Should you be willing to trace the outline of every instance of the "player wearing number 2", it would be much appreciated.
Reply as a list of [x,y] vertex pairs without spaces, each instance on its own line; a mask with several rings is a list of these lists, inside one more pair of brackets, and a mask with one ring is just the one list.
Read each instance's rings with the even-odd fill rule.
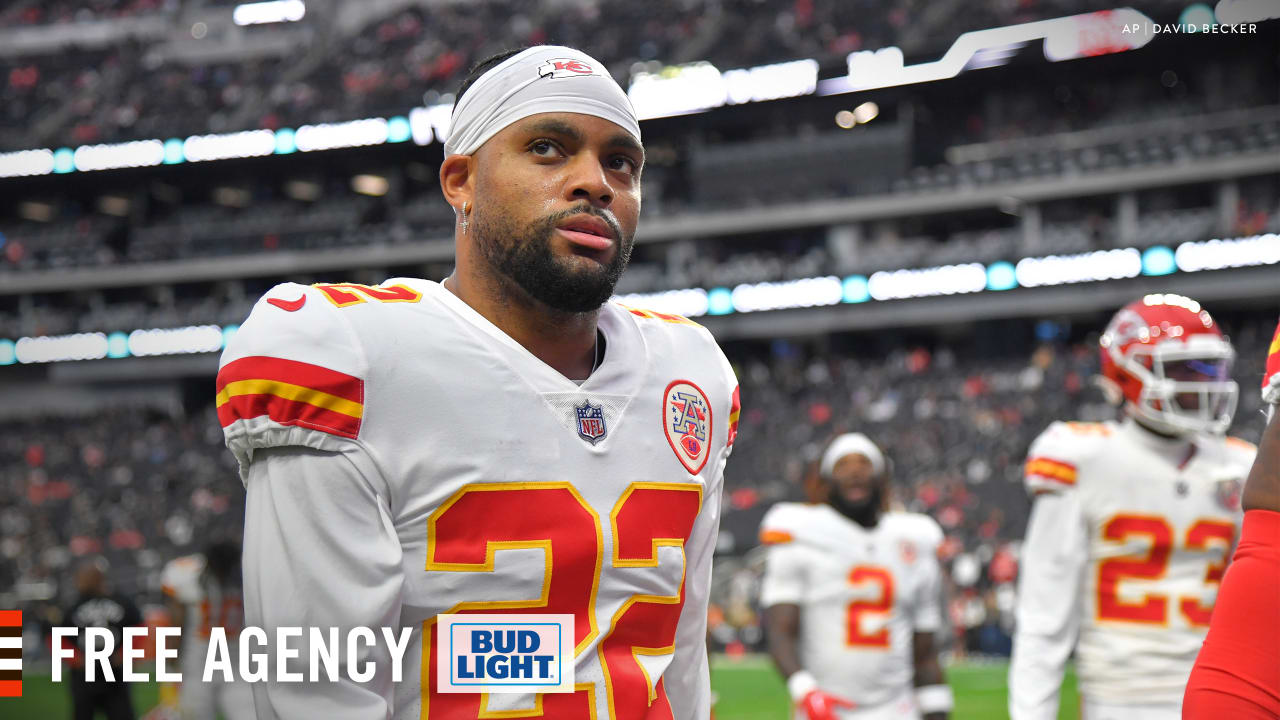
[[795,720],[943,720],[954,702],[938,662],[933,638],[941,623],[941,575],[935,552],[943,536],[936,522],[924,515],[886,511],[888,496],[886,459],[876,445],[862,434],[850,433],[833,439],[821,459],[819,473],[828,501],[810,504],[778,503],[762,519],[761,540],[769,549],[761,592],[769,649],[796,705]]
[[1035,499],[1022,552],[1015,642],[1009,680],[1009,707],[1013,720],[1049,720],[1057,717],[1059,689],[1068,655],[1075,649],[1084,720],[1177,720],[1188,676],[1208,626],[1220,580],[1239,530],[1239,492],[1256,450],[1250,443],[1224,436],[1234,414],[1238,386],[1229,378],[1235,352],[1210,315],[1192,299],[1155,293],[1118,311],[1101,338],[1103,376],[1125,401],[1125,419],[1119,423],[1054,423],[1032,444],[1024,473]]
[[[640,211],[642,148],[637,118],[622,90],[598,61],[572,48],[540,46],[491,58],[474,69],[458,94],[439,177],[444,197],[455,210],[456,270],[442,283],[400,277],[373,287],[349,284],[278,286],[263,297],[224,353],[218,380],[218,412],[247,488],[244,573],[246,622],[263,626],[412,627],[403,682],[392,684],[387,649],[367,648],[362,659],[378,663],[370,683],[256,683],[255,702],[259,718],[407,718],[705,719],[711,704],[704,629],[724,470],[739,413],[734,374],[707,330],[679,316],[628,309],[607,300],[629,257]],[[573,614],[576,692],[567,694],[440,694],[436,684],[437,614],[456,612]]]

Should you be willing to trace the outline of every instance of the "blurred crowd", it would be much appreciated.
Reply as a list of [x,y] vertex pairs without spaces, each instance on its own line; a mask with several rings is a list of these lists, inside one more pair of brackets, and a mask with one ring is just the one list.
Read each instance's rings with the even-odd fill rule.
[[[1067,326],[1045,321],[1033,330],[1035,337],[1012,341],[1001,327],[982,325],[974,336],[917,345],[890,337],[834,336],[822,348],[777,341],[767,346],[731,344],[726,348],[738,371],[744,407],[735,452],[727,471],[712,628],[713,643],[725,650],[755,648],[761,640],[756,596],[761,558],[755,548],[759,521],[772,502],[802,499],[801,481],[828,438],[853,428],[871,435],[893,459],[893,495],[897,505],[935,517],[947,535],[941,551],[948,575],[952,619],[959,651],[999,652],[1006,647],[1018,551],[1030,503],[1021,487],[1021,465],[1031,440],[1054,419],[1102,420],[1116,416],[1090,382],[1098,363],[1094,336],[1069,342]],[[163,562],[222,538],[237,538],[243,521],[243,491],[212,408],[205,405],[182,414],[122,408],[85,417],[55,417],[0,423],[0,605],[30,607],[67,600],[69,574],[78,559],[100,555],[110,560],[112,580],[121,591],[156,601]],[[1235,432],[1256,438],[1262,421],[1255,389],[1274,316],[1254,315],[1226,323],[1240,356],[1235,376],[1243,385]]]
[[[0,13],[0,27],[79,23],[154,14],[172,18],[171,34],[136,36],[97,49],[64,46],[0,57],[0,88],[7,100],[0,112],[0,150],[119,141],[397,115],[452,93],[472,63],[506,48],[549,42],[578,46],[596,54],[625,88],[635,71],[706,59],[723,70],[809,57],[839,69],[849,52],[899,46],[911,57],[916,53],[937,57],[962,32],[1113,7],[1102,0],[988,0],[978,3],[909,1],[887,5],[869,0],[680,0],[638,3],[630,0],[569,0],[547,3],[497,1],[418,3],[385,16],[371,15],[340,29],[325,16],[337,14],[339,5],[313,1],[306,23],[319,31],[290,34],[291,47],[253,53],[247,44],[234,62],[173,50],[194,43],[237,45],[237,38],[194,37],[184,23],[195,17],[177,0],[85,0],[80,2],[18,3]],[[1193,78],[1165,82],[1045,87],[970,109],[960,124],[948,108],[943,136],[954,142],[972,142],[1090,127],[1160,114],[1169,116],[1277,102],[1274,89],[1265,79],[1274,68],[1206,61]],[[1177,0],[1147,0],[1132,4],[1155,14],[1176,12]],[[240,32],[291,32],[287,25],[236,29]]]

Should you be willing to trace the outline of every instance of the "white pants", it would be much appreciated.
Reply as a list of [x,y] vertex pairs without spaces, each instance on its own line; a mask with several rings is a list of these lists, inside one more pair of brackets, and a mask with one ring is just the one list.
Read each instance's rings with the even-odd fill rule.
[[1082,720],[1181,720],[1181,703],[1151,704],[1120,704],[1095,700],[1081,696],[1081,710]]
[[184,681],[179,688],[179,707],[181,720],[213,720],[219,712],[225,720],[253,720],[255,716],[252,691],[249,683],[239,681],[228,683],[221,680],[201,681],[198,675],[191,675],[189,680]]

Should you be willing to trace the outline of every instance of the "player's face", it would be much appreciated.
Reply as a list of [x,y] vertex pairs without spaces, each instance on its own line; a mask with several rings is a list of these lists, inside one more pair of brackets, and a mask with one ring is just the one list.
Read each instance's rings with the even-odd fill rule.
[[[1222,357],[1211,359],[1193,359],[1163,362],[1163,376],[1173,381],[1205,383],[1223,382],[1230,379],[1231,361]],[[1185,392],[1174,395],[1179,406],[1185,410],[1200,410],[1201,396],[1195,392]],[[1222,412],[1222,407],[1212,407],[1213,412]]]
[[876,490],[872,464],[868,458],[860,453],[851,453],[841,457],[835,464],[830,475],[831,493],[839,495],[838,499],[849,506],[861,506],[876,499]]
[[476,246],[486,263],[552,309],[568,312],[586,312],[597,309],[607,300],[629,260],[641,205],[640,177],[644,159],[643,148],[615,123],[592,116],[573,113],[543,113],[518,121],[497,134],[479,150],[475,208],[470,220]]

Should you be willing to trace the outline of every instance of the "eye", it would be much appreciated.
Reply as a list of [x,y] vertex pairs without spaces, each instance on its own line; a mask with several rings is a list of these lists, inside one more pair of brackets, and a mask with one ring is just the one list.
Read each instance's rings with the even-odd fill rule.
[[552,140],[544,139],[539,139],[532,142],[528,147],[529,151],[538,156],[548,158],[554,157],[560,153],[559,149]]
[[637,161],[630,157],[625,155],[615,155],[609,158],[608,163],[609,169],[626,172],[633,175],[637,174],[639,169],[639,165]]

